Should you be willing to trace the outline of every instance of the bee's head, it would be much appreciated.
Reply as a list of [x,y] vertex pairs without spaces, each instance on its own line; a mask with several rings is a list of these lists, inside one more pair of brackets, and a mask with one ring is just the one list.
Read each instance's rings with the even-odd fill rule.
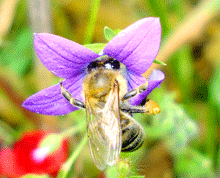
[[89,64],[87,68],[87,72],[90,73],[95,70],[98,69],[111,69],[116,70],[120,69],[120,62],[116,60],[115,59],[108,56],[103,56],[94,60]]

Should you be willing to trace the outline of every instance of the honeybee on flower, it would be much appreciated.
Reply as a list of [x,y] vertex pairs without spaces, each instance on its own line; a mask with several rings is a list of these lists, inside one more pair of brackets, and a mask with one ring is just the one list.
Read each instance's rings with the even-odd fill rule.
[[132,117],[132,113],[140,113],[155,114],[160,111],[159,106],[150,99],[143,107],[138,106],[147,95],[164,80],[164,74],[158,70],[154,70],[148,80],[140,75],[148,69],[153,62],[159,50],[161,37],[161,28],[159,18],[143,18],[123,30],[107,43],[102,52],[98,54],[77,43],[55,35],[44,33],[35,34],[34,41],[35,49],[41,61],[51,72],[57,76],[65,79],[65,80],[51,87],[45,89],[29,97],[23,104],[24,107],[34,112],[50,115],[62,115],[67,114],[81,108],[85,109],[87,114],[87,131],[90,148],[93,159],[99,169],[103,170],[107,166],[114,165],[117,161],[121,151],[133,151],[137,149],[142,145],[144,138],[144,131],[141,125]]

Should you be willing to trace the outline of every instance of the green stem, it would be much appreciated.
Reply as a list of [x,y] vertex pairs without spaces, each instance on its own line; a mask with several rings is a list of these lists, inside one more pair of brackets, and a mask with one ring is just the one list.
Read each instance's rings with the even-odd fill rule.
[[60,134],[63,138],[69,137],[76,133],[78,131],[83,129],[84,127],[85,129],[86,122],[80,122],[80,124],[76,126],[74,126],[64,131]]
[[100,5],[100,1],[102,0],[93,0],[91,4],[91,11],[89,19],[89,23],[88,21],[85,32],[84,40],[84,44],[90,44],[92,41],[92,39],[94,31],[95,23],[97,19],[97,16]]
[[8,124],[2,120],[0,120],[0,132],[1,138],[6,144],[11,145],[13,143],[14,139],[18,133]]
[[213,103],[208,102],[209,110],[209,115],[210,117],[206,119],[207,125],[207,135],[206,148],[206,152],[207,154],[211,159],[213,163],[213,168],[214,170],[215,168],[214,166],[217,165],[218,159],[217,154],[219,149],[217,149],[218,147],[218,143],[215,141],[218,140],[218,135],[215,133],[218,133],[218,121],[215,119],[218,117],[217,112],[218,112]]
[[75,150],[69,158],[63,165],[58,175],[58,178],[66,178],[73,164],[86,144],[87,142],[87,135],[85,135],[82,140],[81,140],[79,144]]

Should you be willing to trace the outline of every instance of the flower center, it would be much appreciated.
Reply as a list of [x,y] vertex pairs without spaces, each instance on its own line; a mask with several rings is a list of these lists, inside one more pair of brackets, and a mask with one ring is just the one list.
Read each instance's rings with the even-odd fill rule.
[[108,56],[102,56],[94,60],[88,65],[87,70],[88,73],[92,72],[93,70],[100,69],[111,69],[116,70],[120,69],[120,62],[115,59]]

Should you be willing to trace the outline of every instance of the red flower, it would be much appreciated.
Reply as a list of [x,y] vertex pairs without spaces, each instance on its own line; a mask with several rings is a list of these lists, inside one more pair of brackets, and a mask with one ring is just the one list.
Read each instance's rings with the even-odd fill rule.
[[15,143],[12,149],[7,148],[3,148],[0,152],[0,173],[1,173],[12,178],[18,177],[29,173],[43,174],[47,174],[54,175],[59,169],[62,164],[66,161],[67,157],[67,142],[63,141],[61,146],[56,150],[54,152],[47,154],[43,154],[47,156],[46,157],[42,157],[42,155],[36,157],[36,153],[38,153],[38,146],[40,142],[46,135],[48,134],[42,131],[33,131],[35,132],[31,132],[24,134],[24,135],[19,141]]

